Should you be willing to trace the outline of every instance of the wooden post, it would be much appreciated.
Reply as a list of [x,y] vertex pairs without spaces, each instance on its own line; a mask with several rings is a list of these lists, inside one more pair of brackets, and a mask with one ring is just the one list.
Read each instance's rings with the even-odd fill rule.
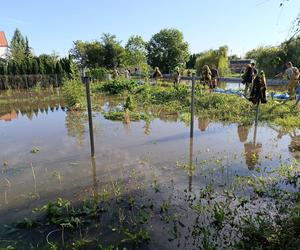
[[93,157],[95,156],[94,147],[94,140],[93,129],[92,112],[91,107],[90,90],[90,82],[89,77],[84,77],[84,81],[86,86],[86,90],[87,108],[88,112],[89,128],[90,139],[91,153],[91,157]]
[[194,107],[195,99],[194,101],[195,97],[195,73],[193,73],[192,78],[192,83],[191,100],[191,110],[190,127],[190,136],[192,139],[194,132]]

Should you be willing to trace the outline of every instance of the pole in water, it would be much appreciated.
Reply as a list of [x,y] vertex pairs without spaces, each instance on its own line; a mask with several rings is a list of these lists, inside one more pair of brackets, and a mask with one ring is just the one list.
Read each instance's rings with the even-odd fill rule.
[[257,106],[256,107],[256,111],[255,124],[257,127],[258,122],[259,108],[260,101],[258,100]]
[[89,77],[84,77],[84,81],[86,86],[86,90],[87,108],[88,113],[89,127],[90,140],[91,152],[91,157],[94,157],[94,141],[93,128],[92,113],[91,106],[90,89],[90,82]]
[[190,128],[190,137],[193,137],[194,131],[194,105],[195,99],[194,101],[195,97],[195,73],[193,73],[192,78],[192,83],[191,100],[191,111]]
[[193,137],[190,137],[189,152],[189,174],[188,172],[189,182],[188,189],[191,193],[192,189],[192,185],[193,171]]

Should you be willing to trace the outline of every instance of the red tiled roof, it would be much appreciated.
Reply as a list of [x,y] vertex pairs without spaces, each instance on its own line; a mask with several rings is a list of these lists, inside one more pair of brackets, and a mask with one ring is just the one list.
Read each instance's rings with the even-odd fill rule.
[[8,43],[6,37],[5,38],[5,33],[2,31],[0,31],[0,47],[8,47]]

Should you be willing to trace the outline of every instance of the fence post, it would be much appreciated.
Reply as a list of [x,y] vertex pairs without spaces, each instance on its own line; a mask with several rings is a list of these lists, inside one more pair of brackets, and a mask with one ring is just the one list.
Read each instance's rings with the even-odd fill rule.
[[90,89],[90,82],[89,77],[86,77],[85,75],[84,80],[86,86],[86,90],[87,108],[88,112],[89,128],[90,139],[91,153],[91,157],[94,157],[94,141],[93,128],[92,113],[91,106]]
[[192,185],[193,171],[193,137],[190,137],[189,150],[189,174],[188,172],[189,182],[188,189],[191,193],[192,189]]
[[256,111],[255,124],[257,127],[258,122],[259,108],[260,101],[259,99],[256,107]]
[[193,73],[192,76],[192,83],[191,100],[191,110],[190,127],[190,136],[192,139],[194,132],[194,106],[195,100],[194,102],[195,96],[195,73]]

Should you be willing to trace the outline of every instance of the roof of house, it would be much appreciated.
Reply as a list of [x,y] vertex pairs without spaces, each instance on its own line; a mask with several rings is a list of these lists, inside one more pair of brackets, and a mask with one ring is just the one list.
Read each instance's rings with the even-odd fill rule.
[[0,31],[0,47],[8,47],[8,43],[4,32],[2,31]]

